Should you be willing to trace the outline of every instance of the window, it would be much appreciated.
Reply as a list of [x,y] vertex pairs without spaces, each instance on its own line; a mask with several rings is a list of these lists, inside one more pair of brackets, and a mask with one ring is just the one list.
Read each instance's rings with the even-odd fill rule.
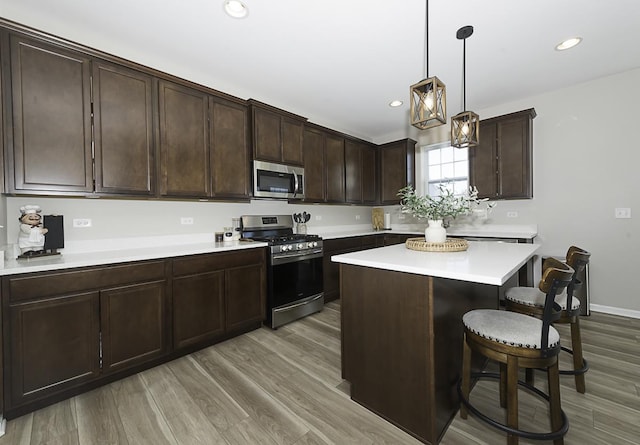
[[431,196],[437,196],[441,193],[438,188],[439,184],[443,184],[456,195],[462,194],[468,191],[468,174],[469,170],[468,163],[468,149],[459,149],[451,147],[450,142],[424,146],[420,147],[418,155],[418,168],[416,174],[417,178],[417,191],[421,194],[428,194]]

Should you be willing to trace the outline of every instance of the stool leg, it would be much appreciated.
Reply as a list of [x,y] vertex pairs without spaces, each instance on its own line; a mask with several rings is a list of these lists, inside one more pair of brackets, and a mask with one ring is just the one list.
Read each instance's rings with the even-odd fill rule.
[[500,401],[500,405],[503,409],[507,407],[507,369],[506,364],[500,362],[500,382],[499,389]]
[[[461,388],[463,396],[466,400],[469,400],[470,388],[471,364],[471,350],[466,340],[466,333],[463,340],[463,356],[462,377]],[[460,415],[462,419],[467,419],[468,411],[465,405],[462,402],[460,405]]]
[[[507,376],[507,425],[512,428],[517,429],[518,427],[518,359],[514,356],[507,356],[507,368],[506,372]],[[518,445],[518,435],[508,434],[507,441],[507,445]]]
[[525,382],[530,385],[533,386],[534,386],[534,369],[532,368],[526,368],[525,371]]
[[[550,400],[550,406],[551,428],[553,432],[561,428],[563,423],[562,418],[560,392],[559,371],[557,357],[555,363],[547,369],[548,379],[548,389]],[[554,440],[554,445],[563,445],[564,443],[563,438]]]
[[[584,363],[582,347],[581,336],[579,321],[579,317],[575,316],[571,322],[570,326],[571,328],[571,336],[573,356],[573,362],[574,370],[581,369]],[[575,380],[576,390],[580,393],[584,394],[586,390],[585,377],[584,373],[580,374],[575,374]]]

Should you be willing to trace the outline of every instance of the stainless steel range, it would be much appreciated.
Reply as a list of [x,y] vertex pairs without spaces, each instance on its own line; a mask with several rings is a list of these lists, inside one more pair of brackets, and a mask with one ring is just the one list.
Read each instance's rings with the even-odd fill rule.
[[274,329],[289,322],[321,310],[324,305],[323,280],[323,242],[321,237],[314,235],[293,233],[293,219],[291,215],[245,215],[241,217],[242,229],[242,238],[268,242],[269,248],[267,276],[267,325]]

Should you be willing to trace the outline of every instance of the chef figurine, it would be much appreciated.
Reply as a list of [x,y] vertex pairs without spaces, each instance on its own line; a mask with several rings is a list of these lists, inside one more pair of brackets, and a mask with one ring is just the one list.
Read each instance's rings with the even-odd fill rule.
[[22,255],[30,256],[38,254],[44,250],[45,236],[48,230],[42,227],[42,220],[40,207],[36,205],[26,205],[20,208],[21,214],[19,218],[20,224],[20,229],[18,239],[18,244]]

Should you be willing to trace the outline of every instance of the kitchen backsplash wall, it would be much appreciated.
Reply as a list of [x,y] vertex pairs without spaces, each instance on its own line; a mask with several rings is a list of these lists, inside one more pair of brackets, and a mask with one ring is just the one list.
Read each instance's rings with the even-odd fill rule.
[[[313,216],[308,224],[308,232],[313,234],[314,228],[320,227],[371,224],[371,208],[359,206],[342,206],[291,204],[276,200],[254,200],[249,203],[229,203],[186,201],[124,200],[75,198],[23,197],[3,197],[0,200],[6,224],[0,218],[0,225],[6,225],[5,232],[1,232],[0,245],[5,243],[12,244],[16,242],[19,228],[18,216],[20,207],[27,204],[35,204],[41,206],[43,214],[57,214],[64,215],[64,226],[65,240],[69,242],[121,238],[212,233],[231,226],[232,218],[247,214],[291,214],[305,211]],[[80,227],[73,227],[73,219],[80,220],[90,220],[90,226]],[[182,224],[182,218],[192,219],[192,224]]]

